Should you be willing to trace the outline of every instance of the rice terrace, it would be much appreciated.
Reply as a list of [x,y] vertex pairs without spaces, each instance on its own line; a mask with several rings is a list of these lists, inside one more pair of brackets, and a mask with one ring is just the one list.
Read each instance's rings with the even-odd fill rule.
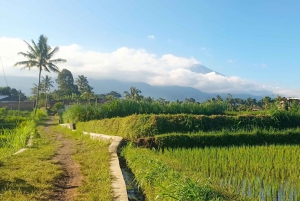
[[[204,103],[150,101],[143,98],[139,100],[127,98],[128,99],[112,99],[99,104],[91,103],[81,104],[77,102],[64,110],[60,110],[54,120],[51,116],[57,109],[38,110],[35,116],[29,112],[16,110],[1,109],[2,118],[1,151],[1,200],[37,200],[54,199],[60,196],[67,196],[67,192],[57,190],[59,185],[68,185],[63,183],[58,185],[59,180],[63,179],[66,172],[57,158],[59,149],[66,142],[63,138],[68,140],[76,151],[70,154],[80,170],[80,180],[75,195],[77,200],[115,200],[110,185],[112,178],[109,172],[109,162],[108,141],[90,140],[82,131],[118,136],[123,137],[123,144],[119,149],[118,154],[134,177],[129,186],[138,186],[139,192],[135,195],[130,197],[130,187],[127,189],[129,200],[135,200],[140,194],[139,200],[298,200],[300,195],[299,190],[299,153],[300,131],[297,126],[300,122],[299,107],[295,101],[289,110],[285,110],[277,105],[276,100],[265,109],[260,111],[234,111],[234,107],[228,110],[228,104],[233,105],[228,101],[208,101]],[[11,154],[25,146],[30,136],[33,136],[33,144],[25,151],[17,155]],[[57,125],[58,121],[69,124],[78,131],[72,131]],[[23,167],[24,163],[33,160],[35,165],[35,173],[30,172],[32,167]],[[46,127],[45,120],[50,118],[52,123]],[[43,157],[35,155],[37,151],[44,153]],[[61,136],[59,141],[54,140],[55,135]],[[37,172],[42,171],[45,179]],[[95,192],[96,184],[101,185]],[[24,176],[23,168],[28,171]],[[11,163],[16,163],[12,170]],[[95,175],[88,175],[91,170]],[[14,175],[10,175],[10,171],[14,171]],[[102,168],[106,168],[105,175]],[[23,153],[26,160],[22,157]]]
[[183,1],[173,0],[155,1],[151,0],[101,1],[57,1],[16,0],[0,2],[0,201],[300,201],[300,84],[299,79],[300,1],[257,0],[247,1]]

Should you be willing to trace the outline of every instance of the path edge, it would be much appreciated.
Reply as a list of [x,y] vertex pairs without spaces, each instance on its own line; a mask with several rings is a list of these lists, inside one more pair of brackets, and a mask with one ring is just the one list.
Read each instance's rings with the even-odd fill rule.
[[[119,160],[117,152],[119,146],[123,139],[122,137],[118,136],[113,136],[102,134],[97,133],[93,133],[82,131],[83,134],[90,135],[91,139],[102,140],[108,140],[112,142],[109,146],[109,151],[111,156],[110,159],[110,173],[112,178],[112,182],[111,184],[113,192],[113,197],[115,201],[128,201],[128,197],[127,190],[124,178],[119,164]],[[68,128],[73,130],[73,126],[70,124],[58,124],[60,125]]]

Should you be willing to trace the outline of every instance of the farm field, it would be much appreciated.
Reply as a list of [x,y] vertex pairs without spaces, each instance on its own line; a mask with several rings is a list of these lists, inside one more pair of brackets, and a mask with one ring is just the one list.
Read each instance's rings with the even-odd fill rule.
[[289,145],[280,146],[273,145],[269,146],[214,147],[187,149],[165,149],[164,153],[143,148],[131,148],[137,153],[145,155],[144,160],[154,159],[164,164],[169,168],[184,175],[194,181],[208,179],[216,189],[220,188],[229,189],[236,194],[256,200],[272,200],[291,201],[300,199],[300,169],[299,165],[300,159],[300,150],[298,145],[288,146]]

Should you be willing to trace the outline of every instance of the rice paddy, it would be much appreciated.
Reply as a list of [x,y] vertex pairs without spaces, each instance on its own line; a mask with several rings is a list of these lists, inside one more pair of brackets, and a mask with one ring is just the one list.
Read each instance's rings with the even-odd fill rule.
[[269,146],[253,146],[231,147],[213,147],[201,149],[185,149],[165,150],[164,154],[152,152],[163,161],[172,166],[175,170],[183,172],[191,178],[204,177],[210,178],[222,187],[231,188],[237,193],[257,200],[264,200],[289,201],[300,200],[300,151],[299,146],[284,146],[273,145]]

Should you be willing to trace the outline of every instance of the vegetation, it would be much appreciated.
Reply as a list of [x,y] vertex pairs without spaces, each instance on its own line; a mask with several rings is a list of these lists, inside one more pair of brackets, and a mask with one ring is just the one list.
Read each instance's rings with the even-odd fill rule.
[[[0,164],[0,200],[50,200],[53,190],[55,190],[54,181],[58,179],[62,174],[62,170],[60,164],[53,160],[53,157],[61,145],[61,141],[56,140],[56,133],[60,133],[75,143],[74,152],[74,160],[81,165],[80,169],[83,176],[83,180],[78,193],[76,200],[101,200],[103,201],[112,200],[111,188],[110,187],[111,180],[109,171],[109,163],[110,155],[108,151],[109,142],[97,141],[93,140],[79,132],[73,132],[58,126],[52,126],[45,129],[39,125],[36,132],[32,147],[25,151],[17,155],[12,156],[6,153],[6,157],[3,157]],[[36,116],[39,116],[39,110]]]
[[56,81],[58,85],[58,91],[55,92],[58,93],[62,95],[69,95],[69,96],[73,94],[79,94],[77,86],[74,83],[74,81],[72,73],[68,70],[67,69],[63,69],[60,73],[59,71],[58,78],[57,77]]
[[88,135],[82,135],[82,132],[75,132],[63,127],[57,126],[51,128],[55,131],[61,133],[66,137],[72,140],[76,143],[75,149],[74,160],[80,164],[80,170],[83,175],[83,181],[79,189],[79,194],[75,200],[81,201],[89,200],[106,201],[113,200],[112,195],[110,170],[109,168],[110,154],[108,148],[110,142],[106,141],[100,141],[91,139]]
[[[271,116],[263,115],[241,115],[237,116],[219,115],[213,115],[209,116],[203,115],[196,115],[180,114],[172,115],[168,114],[148,115],[133,115],[125,117],[108,118],[100,120],[95,120],[87,122],[79,122],[76,124],[78,129],[90,132],[95,132],[121,136],[128,139],[135,139],[141,137],[148,137],[156,135],[175,132],[180,133],[189,133],[202,132],[221,131],[227,134],[234,132],[242,134],[253,133],[261,133],[264,128],[267,131],[277,131],[289,128],[296,128],[300,123],[300,116],[282,113],[284,114],[282,115],[275,114]],[[65,122],[68,112],[63,113],[64,120]],[[78,114],[82,115],[86,114],[78,112]]]
[[300,145],[300,128],[291,128],[293,129],[277,130],[262,130],[258,129],[251,131],[239,130],[241,131],[230,132],[226,130],[210,132],[202,132],[199,134],[170,134],[158,135],[152,138],[145,138],[147,139],[136,141],[140,144],[144,146],[156,147],[160,149],[169,148],[195,148],[231,146],[256,145]]
[[66,110],[63,115],[64,122],[81,122],[93,120],[98,119],[110,118],[115,117],[123,117],[128,116],[134,114],[179,114],[183,113],[188,114],[202,114],[206,115],[219,114],[224,114],[226,109],[226,105],[222,102],[197,104],[199,103],[183,103],[173,102],[166,104],[158,102],[137,101],[133,100],[122,100],[114,99],[106,103],[97,105],[73,105]]
[[32,40],[32,47],[28,42],[24,41],[27,45],[29,50],[25,53],[24,52],[20,52],[18,53],[28,59],[27,61],[21,61],[16,63],[15,66],[16,66],[20,65],[24,67],[21,68],[24,69],[28,68],[29,70],[33,67],[37,67],[39,70],[38,84],[36,100],[36,105],[34,113],[35,115],[37,110],[39,101],[39,93],[41,86],[40,80],[41,78],[41,74],[42,70],[44,70],[48,72],[52,71],[55,72],[59,72],[59,71],[58,67],[54,64],[58,63],[65,62],[67,61],[64,59],[51,59],[54,55],[59,49],[60,48],[56,47],[52,50],[52,49],[48,44],[47,42],[48,38],[43,35],[41,35],[37,44]]
[[53,81],[51,80],[51,76],[50,78],[47,74],[44,78],[43,76],[42,79],[41,87],[43,90],[44,95],[45,93],[45,108],[47,109],[48,98],[48,94],[50,91],[51,87],[53,87]]
[[300,169],[298,168],[299,154],[299,146],[257,146],[225,147],[211,147],[202,149],[182,149],[164,150],[164,153],[148,150],[144,150],[134,149],[135,153],[140,152],[149,157],[149,155],[173,168],[176,171],[183,173],[192,179],[205,178],[210,178],[222,187],[227,187],[235,190],[233,192],[259,200],[280,200],[296,200],[300,198],[299,174]]
[[50,195],[50,193],[53,188],[53,181],[61,175],[62,171],[59,164],[55,164],[51,159],[54,155],[60,143],[43,132],[41,127],[37,127],[37,136],[40,136],[34,139],[33,147],[20,154],[5,158],[1,160],[0,177],[1,182],[0,185],[0,200],[20,201],[21,200],[46,200]]
[[4,129],[0,134],[0,161],[4,158],[11,155],[11,154],[15,152],[21,148],[25,147],[30,136],[36,136],[36,123],[46,116],[46,113],[40,110],[38,110],[36,115],[34,119],[30,116],[22,118],[23,121],[20,121],[20,118],[17,118],[17,123],[18,123],[16,127],[11,129]]
[[167,165],[164,161],[160,160],[155,153],[155,151],[127,146],[122,152],[122,154],[126,159],[129,166],[135,175],[135,178],[140,186],[143,190],[148,200],[162,200],[166,201],[170,200],[187,201],[219,200],[232,200],[230,201],[238,200],[240,201],[244,199],[232,193],[231,193],[229,189],[223,189],[213,183],[205,177],[200,177],[196,179],[190,179],[184,172],[175,170],[174,166]]

